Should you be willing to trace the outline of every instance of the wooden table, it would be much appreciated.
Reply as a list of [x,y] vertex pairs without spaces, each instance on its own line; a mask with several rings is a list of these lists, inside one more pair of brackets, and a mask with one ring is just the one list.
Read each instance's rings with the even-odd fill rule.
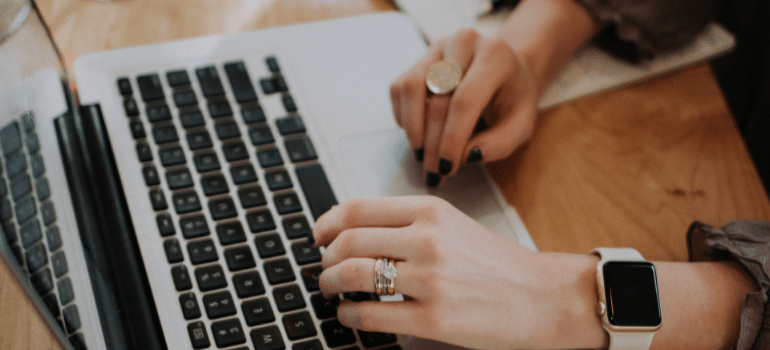
[[[770,220],[770,203],[709,66],[701,65],[674,74],[619,90],[579,100],[543,112],[531,142],[507,160],[493,164],[489,168],[509,202],[516,208],[540,250],[585,253],[595,246],[633,246],[649,259],[682,261],[687,259],[685,232],[694,219],[718,226],[737,218]],[[394,9],[388,0],[165,0],[132,0],[109,2],[74,0],[37,0],[38,4],[69,65],[77,56],[88,52],[211,34],[230,33],[271,26],[319,20]],[[59,348],[49,335],[6,271],[0,268],[0,348]]]

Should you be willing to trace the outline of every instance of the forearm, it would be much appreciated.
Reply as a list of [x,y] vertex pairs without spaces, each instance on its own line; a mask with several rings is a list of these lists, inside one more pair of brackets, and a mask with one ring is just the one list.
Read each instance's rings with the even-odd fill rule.
[[503,40],[516,52],[520,54],[535,77],[540,96],[556,74],[573,56],[575,52],[596,34],[600,27],[592,18],[583,6],[572,0],[523,0],[500,29],[497,36]]

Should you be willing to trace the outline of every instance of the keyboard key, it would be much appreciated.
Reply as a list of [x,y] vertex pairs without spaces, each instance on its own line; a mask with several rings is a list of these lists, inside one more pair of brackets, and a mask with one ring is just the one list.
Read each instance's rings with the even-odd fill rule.
[[123,101],[124,110],[127,116],[130,117],[138,116],[139,115],[139,111],[138,106],[136,102],[133,98],[128,98]]
[[249,187],[245,188],[239,189],[238,194],[242,207],[246,209],[266,205],[267,203],[266,199],[262,190],[260,187]]
[[242,142],[238,142],[234,143],[226,144],[223,147],[223,151],[226,161],[233,162],[241,160],[248,159],[249,155],[248,150]]
[[117,79],[117,83],[118,89],[121,95],[132,95],[133,93],[132,85],[127,77],[122,77]]
[[[233,275],[233,283],[238,297],[242,299],[264,294],[265,293],[265,289],[258,271],[250,271],[239,274]],[[250,323],[249,325],[254,325]]]
[[191,111],[181,112],[179,116],[182,125],[185,129],[197,127],[205,125],[205,120],[203,115],[198,109]]
[[293,187],[293,184],[291,178],[286,170],[278,170],[265,173],[265,178],[269,189],[272,191],[276,191]]
[[45,201],[41,206],[40,210],[44,226],[47,226],[55,222],[57,217],[54,205],[52,201]]
[[199,173],[203,173],[211,171],[220,170],[221,168],[218,158],[217,153],[209,152],[194,155],[194,161],[196,168]]
[[205,97],[208,98],[224,95],[224,90],[218,72],[214,66],[209,66],[196,69],[196,75],[200,83],[201,88]]
[[82,333],[79,332],[74,334],[69,337],[69,340],[75,350],[87,350],[86,343],[84,336]]
[[175,142],[180,141],[175,127],[170,125],[170,126],[157,127],[153,128],[152,132],[156,144],[160,144],[159,145],[167,143]]
[[65,251],[59,251],[51,255],[51,265],[55,278],[59,278],[68,272],[68,266],[64,252]]
[[278,92],[278,88],[276,83],[274,79],[272,78],[262,78],[264,79],[260,79],[260,85],[262,89],[264,94],[269,95]]
[[236,185],[240,185],[248,183],[255,182],[258,180],[256,172],[254,168],[251,164],[244,164],[242,165],[234,166],[230,168],[231,176],[233,181]]
[[[9,198],[3,198],[0,202],[0,222],[6,221],[12,218],[13,216],[13,210],[12,205]],[[34,205],[34,201],[33,200],[32,205]]]
[[146,111],[147,117],[149,122],[153,123],[167,121],[172,119],[172,117],[168,106],[164,104],[160,105],[151,105],[146,107]]
[[274,78],[275,83],[276,87],[279,92],[284,92],[288,91],[288,87],[284,78],[282,78],[284,77],[279,75]]
[[317,159],[318,157],[313,145],[309,138],[305,137],[297,139],[289,140],[285,142],[285,146],[290,159],[294,163]]
[[198,349],[209,348],[211,344],[207,333],[205,324],[201,321],[197,321],[188,325],[188,334],[190,338],[192,345],[193,349]]
[[236,318],[228,320],[213,322],[211,326],[216,345],[221,348],[238,344],[242,344],[246,342],[246,340],[240,321]]
[[186,192],[186,193],[173,194],[173,201],[175,209],[178,214],[182,214],[199,211],[202,209],[201,204],[198,197],[196,192]]
[[304,311],[298,313],[287,315],[283,317],[283,324],[288,336],[289,340],[296,340],[315,336],[317,333],[313,320],[309,312]]
[[150,197],[152,206],[155,211],[160,211],[168,209],[168,207],[164,193],[161,189],[150,190]]
[[184,91],[176,91],[173,93],[173,97],[175,105],[180,108],[195,105],[197,105],[198,101],[194,91],[190,90]]
[[325,339],[327,346],[332,347],[332,348],[355,343],[356,339],[353,330],[342,325],[336,320],[330,320],[321,323],[321,329]]
[[46,238],[48,245],[49,250],[53,252],[62,246],[62,242],[61,235],[57,226],[51,226],[46,229]]
[[250,229],[252,233],[257,233],[265,231],[272,230],[276,228],[275,224],[273,220],[271,212],[268,210],[263,210],[259,211],[253,212],[247,214],[246,216]]
[[208,223],[204,215],[196,215],[180,219],[179,224],[181,228],[183,235],[186,239],[190,239],[209,235],[210,233]]
[[223,65],[237,102],[242,104],[245,103],[257,101],[257,96],[253,86],[249,75],[243,62],[234,62]]
[[44,296],[43,295],[43,300],[46,305],[51,312],[54,317],[58,317],[60,314],[60,310],[57,297],[55,293],[50,293]]
[[23,196],[31,192],[32,186],[30,177],[26,174],[21,174],[11,179],[10,185],[12,197],[15,200],[17,200]]
[[219,101],[217,102],[209,102],[208,107],[209,113],[212,119],[216,119],[225,117],[229,117],[233,115],[233,111],[228,101]]
[[194,185],[192,176],[189,170],[185,168],[177,170],[169,171],[166,174],[166,178],[168,185],[171,190],[175,190],[180,189],[192,187]]
[[219,238],[221,244],[224,246],[236,243],[241,243],[246,241],[246,237],[242,225],[237,221],[221,224],[216,227],[217,234]]
[[165,167],[169,167],[186,163],[186,159],[185,154],[182,148],[178,146],[173,147],[160,149],[159,153],[161,164]]
[[[17,202],[15,209],[17,221],[18,224],[23,224],[33,217],[37,214],[37,209],[35,204],[35,200],[30,196],[26,196]],[[7,206],[10,208],[10,205]],[[3,217],[6,215],[2,215]]]
[[274,138],[270,129],[268,126],[258,127],[250,130],[249,134],[251,141],[254,146],[260,146],[268,144],[271,144],[275,142]]
[[57,290],[61,304],[61,305],[66,306],[75,299],[75,296],[71,281],[68,276],[60,280],[57,283]]
[[314,164],[305,167],[297,168],[296,173],[309,207],[315,220],[330,209],[334,205],[338,204],[337,200],[333,192],[321,164]]
[[35,219],[21,226],[19,230],[19,234],[21,238],[21,244],[25,249],[42,239],[42,233],[41,226],[39,220]]
[[274,196],[274,202],[276,206],[278,213],[282,215],[302,211],[302,207],[300,202],[297,196],[294,192],[288,192],[290,193],[285,193]]
[[270,56],[265,59],[265,61],[266,65],[271,73],[279,73],[280,71],[280,67],[277,60],[274,56]]
[[14,121],[1,129],[0,130],[0,144],[2,147],[3,155],[7,155],[22,148],[21,134],[18,122]]
[[27,169],[27,163],[23,153],[19,152],[16,152],[6,156],[6,168],[8,176],[12,178],[19,174]]
[[286,111],[290,113],[295,112],[298,110],[294,100],[291,95],[284,95],[282,98],[282,102],[284,106]]
[[146,137],[146,133],[144,129],[144,127],[142,123],[138,121],[131,121],[129,125],[132,135],[134,139],[142,139]]
[[255,245],[257,249],[259,256],[263,259],[265,259],[285,254],[286,252],[280,237],[278,234],[270,234],[266,235],[261,235],[255,238]]
[[[4,232],[5,233],[5,237],[9,243],[13,244],[14,243],[18,241],[19,237],[17,233],[16,227],[13,221],[9,221],[2,224],[2,230],[0,230],[0,232]],[[0,222],[1,222],[6,220],[0,220]]]
[[40,145],[38,137],[36,134],[27,134],[26,140],[27,150],[29,154],[36,154],[40,149]]
[[194,293],[190,292],[179,295],[179,300],[183,313],[184,319],[189,320],[199,318],[201,314],[200,308],[196,297]]
[[291,116],[276,120],[276,125],[280,133],[285,136],[288,135],[305,132],[306,130],[305,126],[301,118],[297,116]]
[[372,332],[360,331],[358,331],[360,339],[365,348],[370,348],[394,343],[398,340],[395,334],[388,333]]
[[188,147],[189,146],[191,150],[196,150],[208,148],[211,148],[213,145],[211,138],[207,131],[202,131],[198,132],[187,134]]
[[267,298],[260,298],[258,299],[246,301],[242,303],[242,309],[247,325],[252,326],[263,324],[275,321],[275,317],[270,303]]
[[50,269],[47,267],[35,273],[31,276],[30,280],[35,289],[37,290],[40,295],[44,295],[50,291],[54,288],[54,284]]
[[186,85],[190,84],[189,76],[186,70],[180,69],[182,70],[174,70],[166,72],[166,78],[170,86],[175,87]]
[[259,105],[254,107],[246,107],[241,110],[241,113],[244,123],[249,124],[261,123],[266,121],[266,117],[263,110]]
[[148,74],[137,77],[137,81],[142,98],[145,101],[157,100],[166,98],[165,96],[159,76],[156,74]]
[[213,241],[208,239],[200,241],[187,244],[188,254],[193,264],[197,265],[214,261],[218,260],[218,255]]
[[77,307],[73,304],[66,307],[62,311],[64,323],[66,328],[67,333],[71,334],[81,328],[81,322],[79,314]]
[[210,319],[216,319],[228,316],[236,315],[236,309],[232,298],[228,290],[220,292],[204,295],[203,302],[207,314]]
[[158,173],[154,165],[150,165],[143,168],[142,170],[145,183],[148,187],[156,186],[160,184],[160,178]]
[[290,263],[287,259],[281,259],[277,260],[271,261],[264,263],[264,268],[267,278],[268,282],[272,285],[274,285],[292,281],[296,279]]
[[335,296],[331,299],[325,299],[322,294],[319,293],[311,295],[310,300],[314,310],[317,318],[322,320],[329,318],[337,318],[337,308],[339,305],[340,300],[338,296]]
[[175,287],[177,291],[184,291],[192,289],[192,282],[188,271],[186,265],[180,265],[172,267],[171,271],[172,277]]
[[41,243],[37,243],[30,248],[26,250],[25,255],[27,266],[27,270],[29,273],[33,273],[40,269],[48,263],[48,257],[45,246]]
[[164,241],[164,248],[168,262],[172,264],[184,261],[184,256],[180,245],[177,239],[173,238]]
[[159,232],[162,237],[166,237],[174,235],[176,233],[172,218],[171,218],[170,214],[161,214],[156,217],[156,222],[158,226]]
[[227,286],[227,279],[221,266],[217,265],[213,265],[196,269],[195,273],[199,288],[202,292],[223,288]]
[[232,218],[236,217],[238,213],[232,198],[228,197],[217,199],[209,201],[209,208],[212,218],[217,221],[225,219]]
[[153,160],[153,156],[152,151],[148,144],[141,142],[143,143],[138,143],[136,146],[136,151],[140,162],[148,162]]
[[201,183],[203,191],[206,196],[212,196],[227,193],[229,192],[229,188],[226,180],[224,176],[220,174],[208,176],[201,178]]
[[261,167],[264,168],[268,168],[276,166],[283,165],[284,163],[283,159],[278,149],[273,147],[273,148],[262,149],[257,152],[257,157]]
[[230,271],[233,272],[241,271],[247,269],[256,267],[256,263],[249,247],[247,246],[242,246],[228,249],[224,252],[226,262]]
[[306,218],[304,215],[300,216],[292,217],[284,219],[282,223],[284,231],[289,239],[304,238],[311,234],[312,231]]
[[251,338],[256,350],[281,350],[286,349],[280,329],[276,326],[268,326],[266,327],[252,330],[250,334]]
[[321,342],[317,339],[314,339],[306,341],[296,343],[292,346],[292,350],[322,350],[323,346]]
[[219,123],[215,125],[215,130],[219,139],[221,140],[225,140],[233,138],[240,137],[241,135],[239,127],[236,123],[231,121],[230,122]]
[[319,249],[313,247],[306,241],[303,241],[292,244],[292,249],[295,259],[298,265],[304,265],[321,261],[321,253]]

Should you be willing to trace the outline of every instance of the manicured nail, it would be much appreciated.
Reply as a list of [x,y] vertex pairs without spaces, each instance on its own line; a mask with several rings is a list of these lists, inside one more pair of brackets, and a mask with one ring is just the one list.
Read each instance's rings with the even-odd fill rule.
[[439,162],[439,173],[442,175],[446,175],[450,173],[452,169],[452,162],[442,157]]
[[312,230],[308,235],[307,239],[308,243],[312,246],[316,243],[315,242],[314,236]]
[[466,163],[471,164],[469,163],[474,163],[482,161],[483,157],[481,149],[478,147],[474,147],[470,152],[468,157],[466,161]]
[[426,182],[428,186],[432,188],[435,187],[439,184],[440,180],[440,176],[437,174],[432,172],[428,172],[426,179]]
[[417,161],[421,163],[423,162],[424,156],[424,149],[420,148],[414,150],[414,155]]

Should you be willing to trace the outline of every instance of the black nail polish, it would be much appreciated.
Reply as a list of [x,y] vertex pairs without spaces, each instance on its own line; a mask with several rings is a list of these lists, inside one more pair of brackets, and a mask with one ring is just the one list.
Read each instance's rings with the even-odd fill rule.
[[439,184],[440,180],[440,176],[438,174],[431,172],[430,171],[427,175],[426,180],[426,184],[431,188],[435,187]]
[[479,147],[474,147],[470,152],[468,157],[466,161],[466,163],[471,164],[469,163],[474,163],[482,161],[483,157],[481,150]]
[[308,235],[307,240],[308,242],[311,246],[314,245],[315,241],[314,236],[312,230]]
[[452,169],[452,162],[442,157],[439,162],[439,173],[442,175],[446,175],[450,173]]
[[423,162],[424,156],[424,149],[420,148],[414,150],[414,155],[417,161],[421,163]]

